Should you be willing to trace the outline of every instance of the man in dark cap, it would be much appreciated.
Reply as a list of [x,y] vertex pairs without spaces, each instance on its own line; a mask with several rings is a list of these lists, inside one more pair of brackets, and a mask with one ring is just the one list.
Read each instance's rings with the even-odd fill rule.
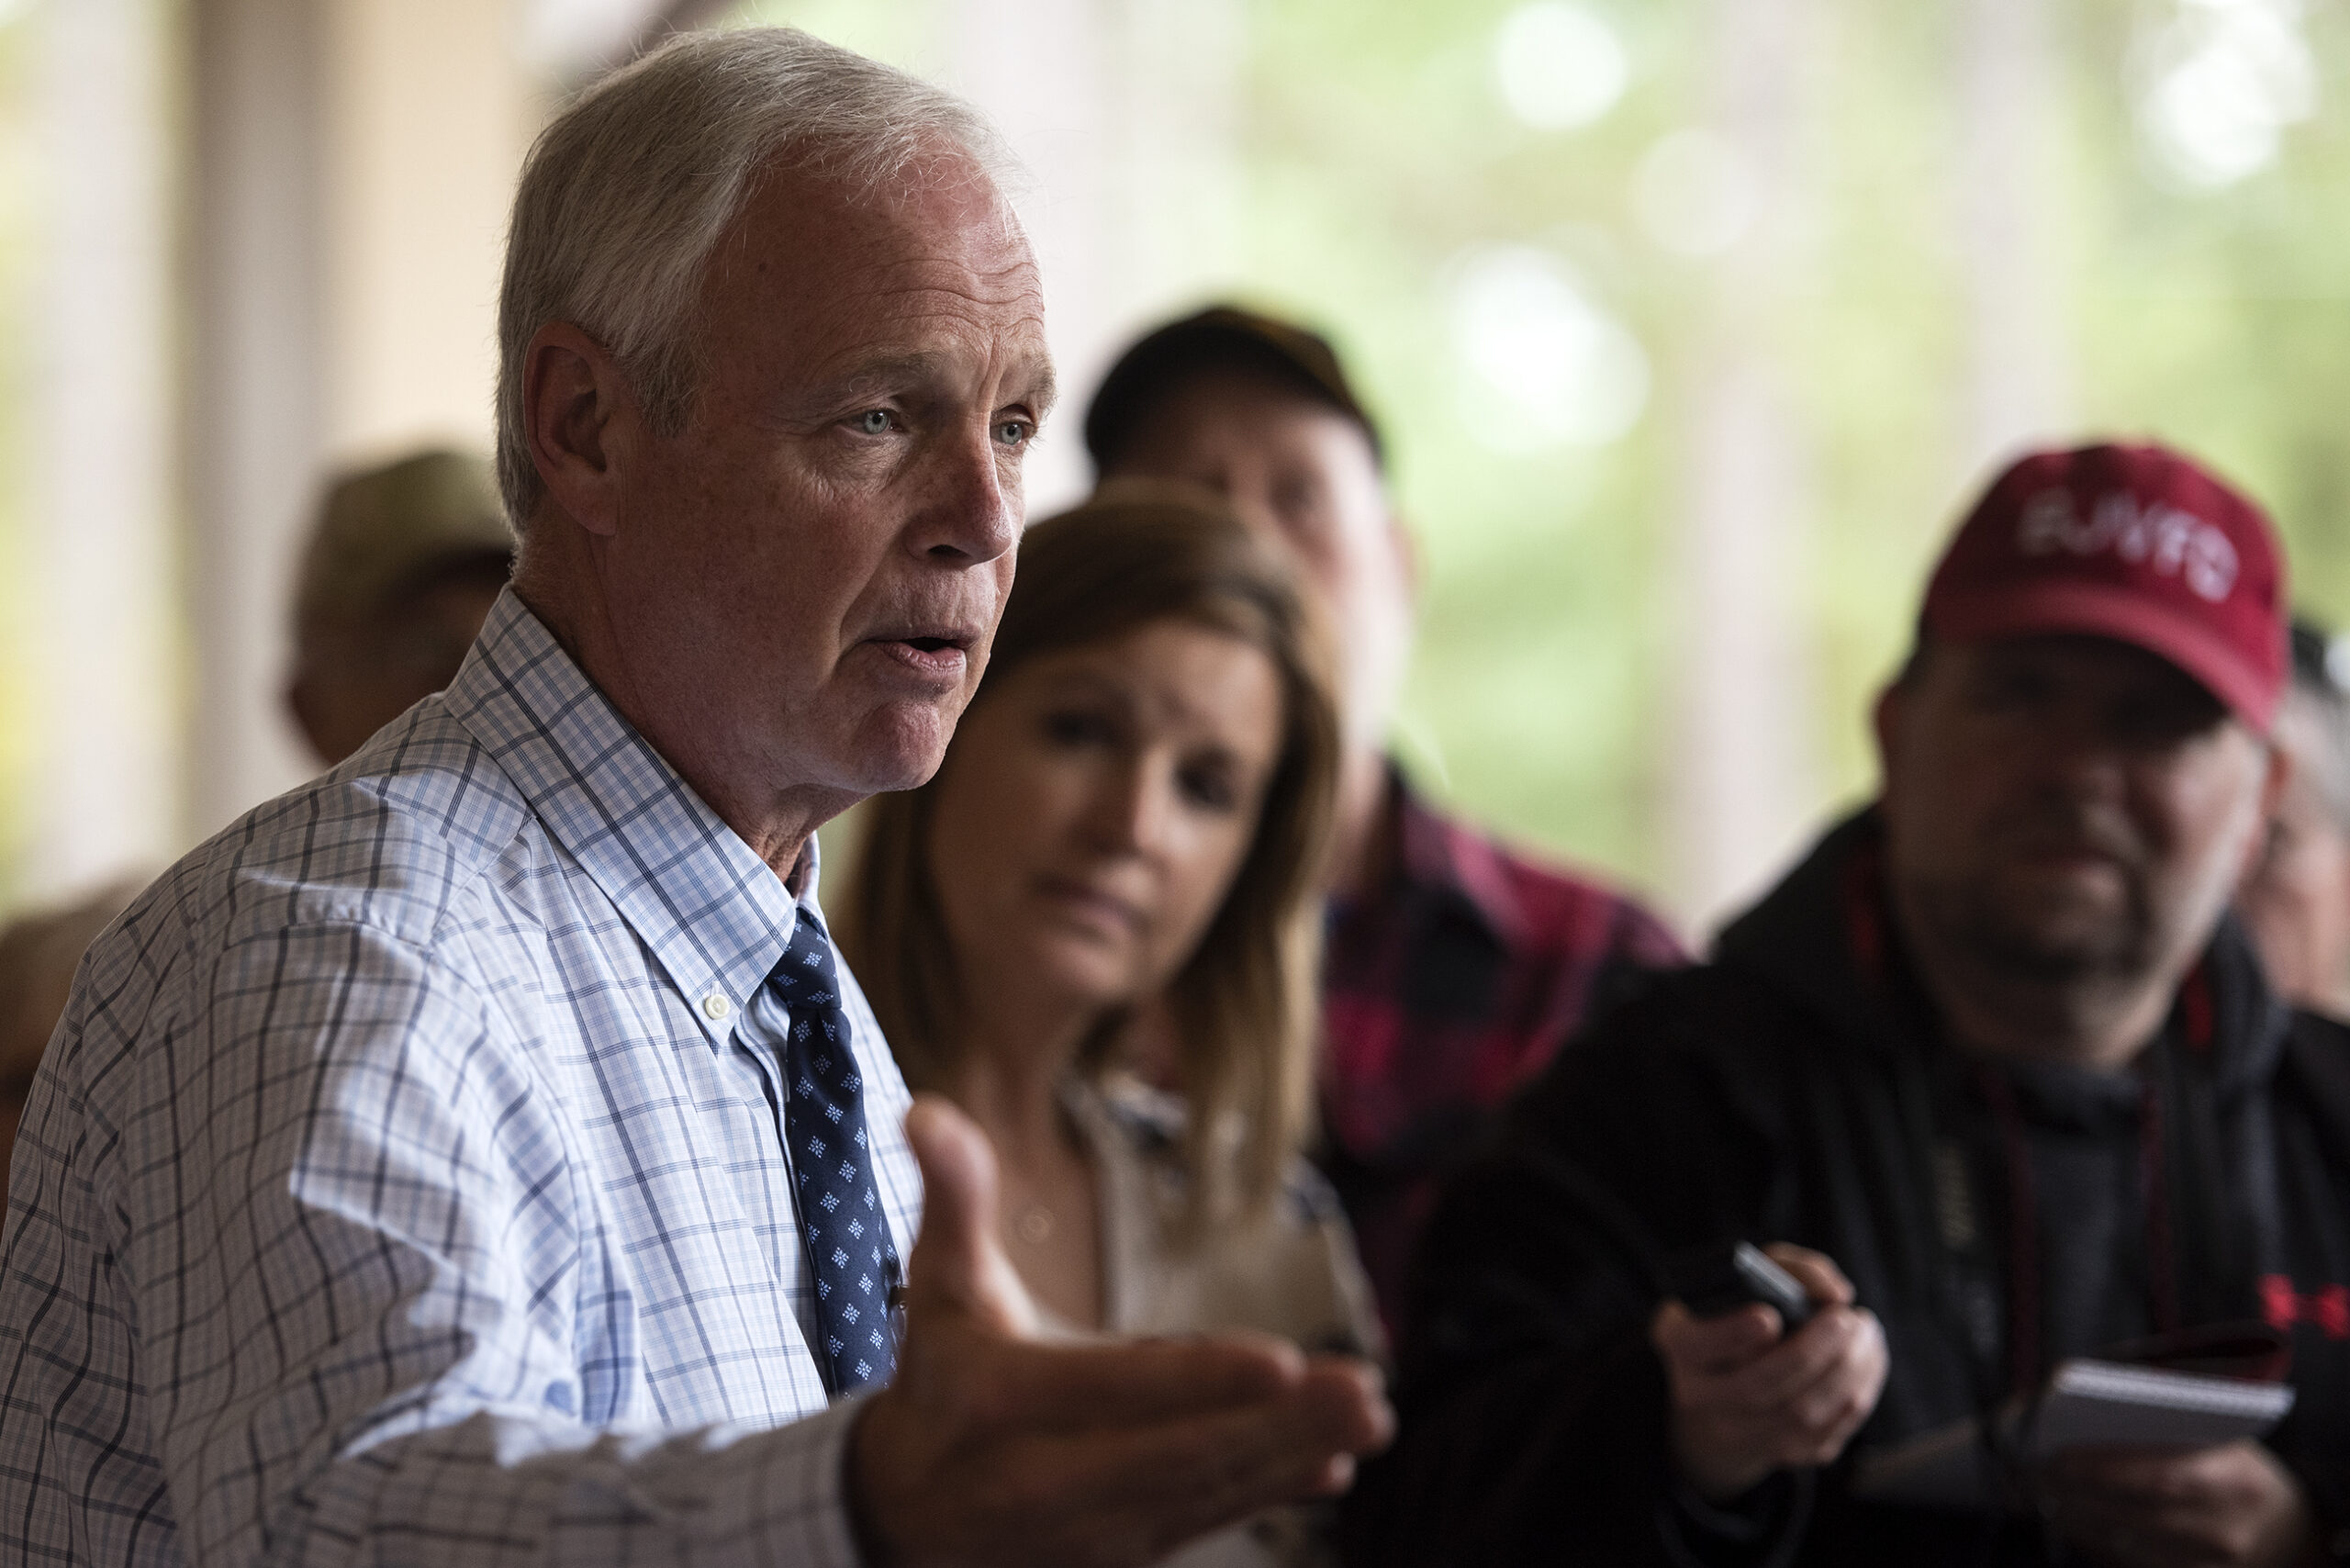
[[430,449],[341,476],[329,487],[299,571],[294,610],[294,664],[286,693],[287,707],[319,758],[331,767],[420,700],[448,686],[510,574],[513,543],[488,459],[447,449]]
[[[2350,1034],[2277,1001],[2227,903],[2286,775],[2269,732],[2286,677],[2281,562],[2255,507],[2185,458],[2157,447],[2101,446],[2029,456],[2006,472],[1963,525],[1926,592],[1916,650],[1875,709],[1883,790],[1721,937],[1713,958],[1623,1006],[1520,1100],[1493,1156],[1450,1189],[1428,1232],[1419,1337],[1405,1367],[1403,1447],[1356,1519],[1369,1559],[1420,1563],[1992,1564],[2308,1564],[2350,1554]],[[2262,1440],[2043,1450],[2031,1429],[1958,1450],[1959,1496],[1926,1507],[1882,1468],[1899,1446],[2031,1397],[2070,1359],[2142,1359],[2219,1338],[2287,1356],[2298,1404]],[[1684,1263],[1765,1244],[1811,1300],[1807,1322],[1683,1288]]]
[[1135,343],[1108,373],[1087,414],[1084,437],[1102,477],[1144,476],[1194,482],[1221,492],[1246,517],[1290,548],[1330,607],[1342,641],[1345,738],[1325,988],[1324,1163],[1345,1204],[1391,1329],[1401,1335],[1405,1268],[1439,1181],[1483,1133],[1502,1099],[1540,1068],[1634,969],[1679,962],[1679,944],[1660,922],[1618,892],[1517,855],[1420,798],[1386,754],[1387,725],[1410,653],[1413,587],[1410,546],[1387,495],[1382,436],[1323,337],[1285,320],[1220,306],[1165,325]]

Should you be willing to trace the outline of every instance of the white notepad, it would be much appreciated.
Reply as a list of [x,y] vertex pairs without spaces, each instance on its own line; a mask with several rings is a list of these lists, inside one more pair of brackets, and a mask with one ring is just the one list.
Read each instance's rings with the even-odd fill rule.
[[[2285,1417],[2295,1400],[2290,1385],[2084,1359],[2065,1361],[2053,1373],[2029,1421],[2020,1405],[2011,1406],[2002,1418],[2008,1439],[2026,1460],[2038,1460],[2079,1446],[2118,1444],[2204,1448],[2264,1435]],[[1971,1417],[1855,1460],[1854,1495],[1865,1500],[1979,1509],[1996,1506],[2002,1491],[1980,1439],[1980,1423]]]

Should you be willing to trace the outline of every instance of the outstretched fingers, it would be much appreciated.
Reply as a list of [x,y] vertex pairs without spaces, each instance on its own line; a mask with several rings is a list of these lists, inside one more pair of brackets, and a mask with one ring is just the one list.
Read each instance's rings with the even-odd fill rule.
[[1393,1423],[1376,1369],[1347,1358],[1308,1358],[1288,1342],[1252,1333],[1124,1342],[1043,1343],[1035,1338],[1035,1312],[997,1239],[996,1167],[983,1136],[953,1107],[925,1096],[910,1111],[905,1128],[926,1181],[925,1225],[910,1258],[907,1336],[896,1381],[867,1405],[856,1430],[850,1484],[862,1535],[876,1558],[896,1562],[1147,1563],[1183,1541],[1281,1502],[1332,1494],[1349,1480],[1355,1457],[1385,1446]]
[[1360,1362],[1317,1362],[1292,1390],[1273,1400],[1058,1439],[1052,1466],[1062,1497],[1085,1499],[1080,1513],[1097,1520],[1110,1535],[1143,1538],[1153,1554],[1275,1505],[1330,1495],[1348,1484],[1356,1456],[1378,1450],[1393,1434],[1393,1421],[1373,1371]]
[[1307,1360],[1294,1346],[1269,1336],[1236,1335],[1117,1342],[1046,1344],[1018,1341],[991,1346],[981,1378],[970,1388],[978,1417],[1042,1430],[1089,1430],[1106,1427],[1144,1426],[1215,1411],[1253,1407],[1294,1394],[1307,1378]]

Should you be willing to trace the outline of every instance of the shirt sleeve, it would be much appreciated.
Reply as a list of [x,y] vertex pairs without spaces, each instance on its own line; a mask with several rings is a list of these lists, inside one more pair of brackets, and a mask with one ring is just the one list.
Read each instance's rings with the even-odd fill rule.
[[[856,1562],[843,1489],[853,1404],[786,1427],[662,1430],[649,1391],[608,1386],[640,1375],[629,1347],[579,1342],[577,1304],[597,1288],[597,1199],[509,1023],[452,966],[379,928],[356,924],[308,926],[247,938],[193,978],[185,1024],[148,1022],[110,1051],[95,1036],[80,1074],[94,1118],[120,1130],[83,1193],[119,1267],[91,1294],[137,1325],[135,1362],[181,1551],[205,1568],[262,1563],[487,1568],[491,1564],[747,1563],[846,1568]],[[67,1390],[52,1407],[52,1435],[105,1415],[97,1394]],[[628,1411],[629,1421],[599,1427],[582,1417],[600,1405]]]

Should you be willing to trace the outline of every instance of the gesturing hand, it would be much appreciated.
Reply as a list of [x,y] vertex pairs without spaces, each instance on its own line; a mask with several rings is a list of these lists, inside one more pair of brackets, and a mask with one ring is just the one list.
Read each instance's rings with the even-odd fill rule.
[[2041,1474],[2054,1528],[2093,1561],[2121,1568],[2291,1568],[2320,1561],[2316,1521],[2299,1483],[2262,1445],[2246,1441],[2199,1450],[2120,1447],[2073,1450],[2050,1462]]
[[1256,1335],[1069,1346],[1035,1342],[1034,1308],[997,1241],[995,1160],[983,1137],[958,1111],[925,1095],[909,1112],[905,1131],[925,1177],[925,1220],[909,1261],[906,1337],[894,1383],[867,1405],[851,1441],[850,1493],[867,1561],[889,1568],[1048,1562],[1090,1568],[1147,1563],[1191,1539],[1276,1504],[1337,1493],[1351,1480],[1355,1457],[1384,1446],[1393,1424],[1374,1369],[1352,1360],[1305,1357],[1287,1343]]
[[1783,1338],[1777,1311],[1759,1304],[1707,1319],[1694,1318],[1679,1301],[1666,1301],[1651,1322],[1651,1338],[1664,1363],[1672,1393],[1672,1432],[1675,1462],[1684,1476],[1703,1496],[1718,1503],[1739,1495],[1780,1468],[1818,1466],[1831,1462],[1874,1408],[1886,1378],[1887,1353],[1881,1327],[1872,1313],[1852,1307],[1852,1288],[1830,1259],[1804,1249],[1776,1243],[1765,1250],[1823,1305],[1799,1331]]

